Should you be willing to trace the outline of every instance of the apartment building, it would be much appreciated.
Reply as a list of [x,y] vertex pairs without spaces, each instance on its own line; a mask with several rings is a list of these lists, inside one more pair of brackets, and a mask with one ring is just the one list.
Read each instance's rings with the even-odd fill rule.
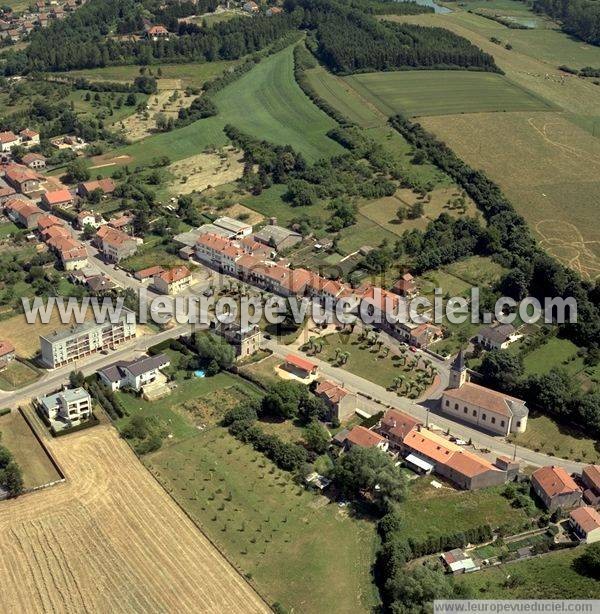
[[135,338],[136,332],[136,324],[132,312],[125,311],[121,316],[118,323],[106,323],[86,322],[63,330],[40,336],[41,358],[43,364],[50,368],[60,367],[91,355],[105,349],[111,349],[125,341]]

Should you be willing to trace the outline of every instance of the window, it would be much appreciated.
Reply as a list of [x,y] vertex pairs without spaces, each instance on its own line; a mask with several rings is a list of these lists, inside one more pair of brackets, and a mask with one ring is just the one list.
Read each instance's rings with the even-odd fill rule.
[[505,422],[503,419],[501,422],[501,426],[503,427],[505,426]]
[[491,423],[494,424],[495,424],[496,420],[495,417],[491,417]]
[[468,410],[466,406],[464,409],[464,413],[467,414],[468,412]]
[[456,402],[455,406],[455,410],[458,410],[459,406]]
[[517,421],[517,427],[518,429],[521,425],[521,421]]
[[486,414],[484,414],[486,413],[482,414],[482,420],[484,420],[485,422],[486,418]]
[[446,406],[447,408],[450,404],[449,400],[446,400]]
[[472,414],[475,418],[477,415],[477,414],[476,410],[473,410]]

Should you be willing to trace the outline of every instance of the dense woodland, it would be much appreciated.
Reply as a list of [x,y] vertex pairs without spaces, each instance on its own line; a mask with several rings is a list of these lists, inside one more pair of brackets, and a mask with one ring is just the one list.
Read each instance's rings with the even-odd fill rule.
[[535,0],[533,7],[536,12],[544,13],[561,22],[564,30],[569,33],[580,38],[589,43],[596,45],[600,45],[600,2],[597,0]]
[[300,7],[304,9],[303,27],[314,33],[314,39],[309,38],[313,52],[333,73],[346,74],[356,72],[424,68],[451,68],[498,71],[492,56],[481,51],[467,40],[445,29],[379,21],[364,12],[330,0],[287,0],[286,5],[289,11]]
[[[256,15],[252,19],[238,18],[203,28],[177,20],[199,10],[190,1],[163,7],[154,5],[148,0],[91,0],[64,20],[58,20],[46,29],[32,33],[30,44],[25,50],[7,52],[3,70],[5,75],[23,74],[38,71],[58,71],[128,64],[148,65],[157,62],[176,62],[228,60],[237,59],[265,48],[293,30],[308,30],[317,55],[333,71],[338,73],[405,68],[450,68],[497,71],[493,58],[462,38],[444,29],[380,22],[372,15],[382,13],[423,13],[432,9],[409,2],[379,2],[375,0],[353,0],[345,5],[332,0],[287,0],[285,13],[276,16]],[[166,23],[174,35],[167,40],[152,41],[129,35],[142,32],[147,14],[154,16],[156,22]],[[215,10],[214,0],[205,0],[202,10]]]

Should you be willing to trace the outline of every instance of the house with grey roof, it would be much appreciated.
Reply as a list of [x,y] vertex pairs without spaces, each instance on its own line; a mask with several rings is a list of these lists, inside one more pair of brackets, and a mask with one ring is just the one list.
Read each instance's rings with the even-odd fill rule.
[[284,227],[271,224],[264,227],[254,234],[255,240],[271,247],[273,247],[278,251],[282,251],[291,247],[302,241],[302,235]]
[[160,370],[170,366],[170,360],[168,355],[163,353],[152,356],[145,356],[129,361],[118,361],[98,371],[101,381],[114,391],[127,388],[139,391],[145,386],[154,382],[160,377]]
[[515,328],[512,324],[498,324],[484,327],[477,332],[476,342],[486,350],[501,349],[506,349],[513,342],[521,337]]

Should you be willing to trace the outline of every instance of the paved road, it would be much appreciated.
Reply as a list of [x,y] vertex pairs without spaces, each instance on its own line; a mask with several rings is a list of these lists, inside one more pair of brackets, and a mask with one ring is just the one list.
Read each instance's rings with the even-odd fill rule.
[[[433,408],[428,409],[424,404],[418,404],[387,390],[383,387],[338,367],[334,367],[327,362],[321,360],[312,355],[309,359],[317,364],[322,375],[339,383],[352,392],[363,394],[379,400],[384,404],[401,410],[421,420],[425,423],[434,424],[444,430],[449,429],[451,434],[466,441],[471,440],[477,449],[488,449],[494,453],[508,456],[512,458],[515,453],[517,458],[525,465],[541,466],[554,464],[562,466],[570,472],[579,472],[584,464],[545,455],[523,447],[515,446],[507,442],[502,438],[487,434],[463,424],[455,422],[440,414]],[[283,357],[291,353],[300,356],[306,356],[301,352],[279,344],[272,339],[264,343],[276,356]],[[437,405],[437,401],[432,401],[431,406]],[[371,404],[374,410],[377,405]]]

